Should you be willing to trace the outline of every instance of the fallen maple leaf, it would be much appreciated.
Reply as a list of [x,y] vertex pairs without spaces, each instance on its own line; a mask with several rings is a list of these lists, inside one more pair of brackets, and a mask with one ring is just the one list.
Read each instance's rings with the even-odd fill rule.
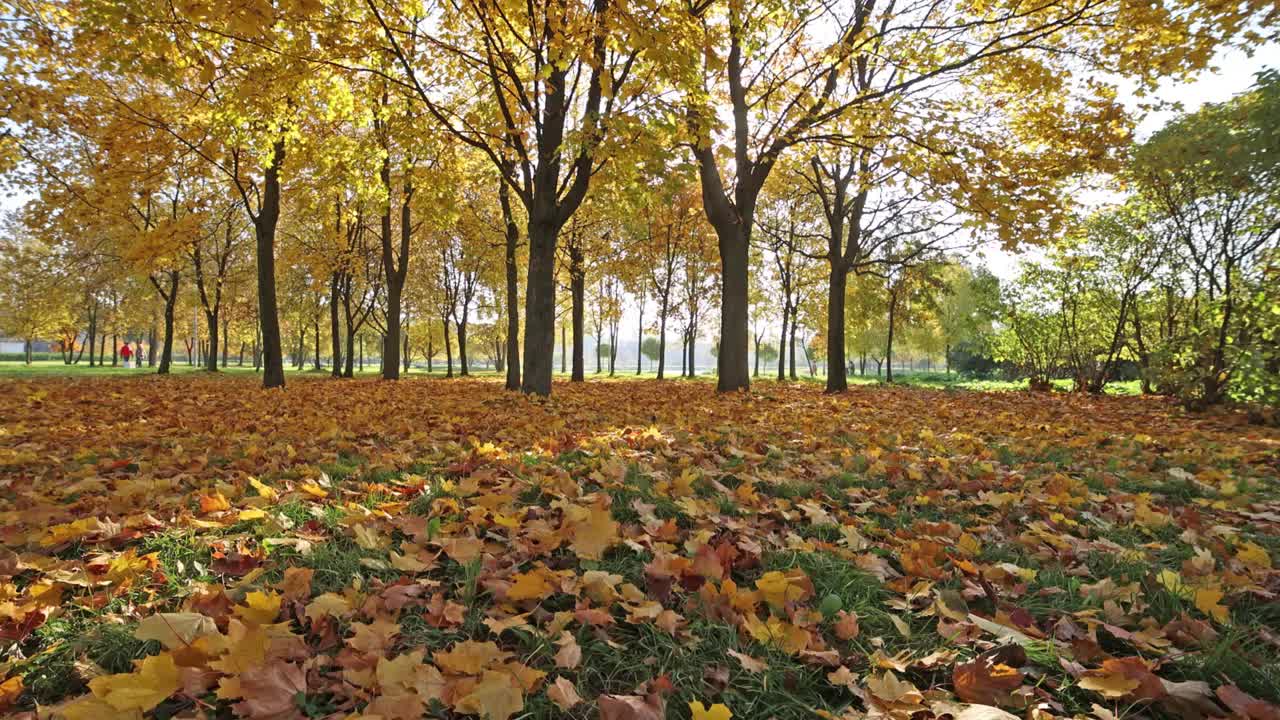
[[601,695],[597,700],[601,720],[663,720],[665,713],[665,701],[658,695],[641,696],[637,695]]
[[583,701],[574,684],[566,678],[561,676],[556,678],[547,689],[546,693],[548,698],[562,710],[567,711]]
[[726,705],[718,703],[714,704],[709,708],[705,707],[701,701],[690,701],[689,706],[693,720],[730,720],[733,714]]
[[481,680],[470,693],[459,700],[456,708],[460,712],[478,715],[486,720],[507,720],[524,708],[524,702],[521,689],[508,674],[486,669]]
[[91,679],[88,685],[95,695],[119,711],[150,711],[177,691],[181,684],[179,670],[171,653],[165,652],[139,661],[136,672],[101,676]]
[[306,672],[296,664],[275,660],[263,667],[241,675],[239,679],[240,690],[243,701],[235,706],[237,713],[242,717],[265,720],[279,718],[296,710],[295,696],[307,691]]

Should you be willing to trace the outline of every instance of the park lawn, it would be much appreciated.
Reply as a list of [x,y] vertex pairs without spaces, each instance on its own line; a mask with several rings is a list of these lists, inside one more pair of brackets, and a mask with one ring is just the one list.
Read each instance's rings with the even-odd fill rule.
[[759,383],[749,394],[716,395],[709,383],[642,380],[557,384],[549,401],[505,393],[495,378],[385,382],[297,375],[285,390],[262,391],[251,374],[167,376],[27,377],[0,380],[0,712],[41,711],[66,718],[724,717],[720,703],[738,718],[909,717],[918,712],[986,720],[1072,716],[1263,717],[1280,697],[1280,477],[1280,431],[1250,425],[1238,414],[1189,415],[1160,399],[859,386],[837,396],[810,384]]
[[[55,376],[79,377],[88,376],[138,376],[154,374],[154,368],[130,369],[109,365],[90,368],[85,364],[68,365],[59,360],[37,360],[29,365],[18,361],[0,361],[0,378],[12,377]],[[986,391],[1021,391],[1027,389],[1027,380],[980,379],[964,376],[957,373],[908,371],[896,374],[894,383],[914,387]],[[625,381],[656,378],[656,371],[647,367],[637,374],[632,366],[619,366],[612,377],[604,370],[596,373],[592,359],[588,358],[586,377],[593,380]],[[1109,382],[1105,393],[1112,395],[1140,395],[1140,383],[1135,380]],[[406,377],[444,377],[445,371],[438,362],[430,371],[416,365],[402,375]],[[286,376],[326,376],[330,371],[328,367],[318,371],[309,366],[301,370],[286,365]],[[883,385],[883,377],[854,374],[847,377],[850,385]],[[251,366],[240,366],[233,362],[219,371],[229,375],[258,374]],[[376,362],[369,362],[363,370],[355,368],[353,374],[364,377],[375,377],[381,374]],[[175,374],[204,373],[203,368],[175,362],[172,367]],[[755,383],[776,383],[776,368],[752,378]],[[825,384],[825,375],[809,375],[802,372],[796,376],[800,382]],[[471,374],[478,377],[489,377],[503,374],[487,367],[472,369]],[[716,375],[704,369],[694,376],[693,381],[713,381]],[[1071,390],[1071,380],[1053,380],[1055,389],[1066,392]],[[674,381],[691,380],[679,376],[676,369],[666,375]],[[554,372],[556,378],[569,379],[569,372]]]

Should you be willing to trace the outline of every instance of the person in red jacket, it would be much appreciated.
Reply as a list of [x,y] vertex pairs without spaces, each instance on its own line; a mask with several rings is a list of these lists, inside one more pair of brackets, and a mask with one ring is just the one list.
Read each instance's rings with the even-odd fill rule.
[[123,367],[127,369],[131,367],[131,357],[133,356],[133,352],[129,344],[126,342],[122,347],[120,351],[123,361]]

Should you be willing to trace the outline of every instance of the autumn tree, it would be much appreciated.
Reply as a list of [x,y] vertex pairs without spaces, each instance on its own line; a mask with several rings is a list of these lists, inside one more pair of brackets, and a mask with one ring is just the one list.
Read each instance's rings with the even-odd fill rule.
[[[928,144],[951,129],[985,125],[1049,140],[1052,158],[1085,160],[1106,155],[1106,148],[1093,145],[1094,138],[1109,131],[1117,110],[1112,87],[1093,79],[1101,69],[1136,78],[1143,87],[1152,87],[1160,75],[1184,73],[1205,66],[1215,46],[1266,13],[1265,3],[1211,7],[1188,0],[1137,7],[1114,0],[1053,0],[1029,9],[1020,3],[884,4],[861,0],[837,7],[803,4],[780,11],[775,4],[705,1],[689,4],[689,63],[701,65],[683,76],[691,144],[699,165],[705,211],[718,236],[723,276],[719,390],[748,387],[748,254],[759,193],[780,159],[790,149],[840,136],[855,148],[860,139],[893,137],[903,133],[903,117],[919,120],[908,136],[912,142]],[[1055,192],[1050,183],[1028,185],[1013,164],[1020,146],[994,133],[972,137],[979,143],[941,143],[940,154],[954,154],[976,167],[1000,169],[1000,183],[986,183],[982,193],[988,213],[1013,213],[1032,204],[1011,201],[1029,186],[1045,197]],[[719,106],[728,107],[729,127],[721,127]],[[1041,206],[1046,223],[1052,216],[1053,202]],[[838,122],[854,123],[856,129],[831,129]],[[1088,115],[1106,122],[1083,121]]]

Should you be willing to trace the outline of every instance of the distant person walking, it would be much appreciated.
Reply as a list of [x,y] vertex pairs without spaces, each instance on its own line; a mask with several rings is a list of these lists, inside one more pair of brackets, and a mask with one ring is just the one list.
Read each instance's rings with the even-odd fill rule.
[[131,368],[131,359],[134,354],[129,344],[126,342],[122,347],[120,352],[123,362],[123,367],[127,369]]

